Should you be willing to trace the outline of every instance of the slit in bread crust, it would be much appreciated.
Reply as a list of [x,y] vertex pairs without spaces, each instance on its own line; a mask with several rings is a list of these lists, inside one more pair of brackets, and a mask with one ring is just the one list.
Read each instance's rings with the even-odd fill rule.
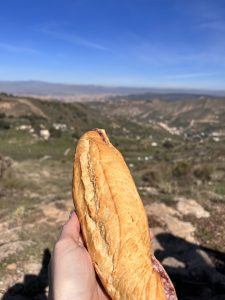
[[[109,254],[109,246],[107,242],[106,231],[104,223],[100,221],[98,217],[98,213],[100,208],[100,201],[97,194],[97,187],[93,163],[91,159],[90,152],[90,148],[93,146],[90,140],[85,141],[87,147],[85,152],[83,152],[79,160],[82,175],[81,178],[84,186],[84,190],[87,190],[84,194],[86,209],[85,215],[86,223],[90,232],[93,237],[92,239],[88,239],[95,245],[95,248],[98,253],[97,255],[103,255],[108,262],[108,266],[111,265],[111,275],[107,277],[107,282],[112,285],[112,290],[114,289],[112,283],[112,275],[114,264]],[[101,276],[102,272],[99,267],[96,262],[95,257],[91,257],[94,259],[94,263],[96,267],[99,271]],[[105,170],[102,168],[103,174]],[[86,159],[83,159],[85,155]],[[99,163],[100,167],[102,165]],[[92,195],[92,197],[89,196]]]

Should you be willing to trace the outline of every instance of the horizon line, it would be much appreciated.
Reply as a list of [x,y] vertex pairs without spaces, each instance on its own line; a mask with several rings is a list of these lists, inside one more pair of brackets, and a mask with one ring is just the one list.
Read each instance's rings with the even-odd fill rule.
[[225,89],[215,88],[194,87],[180,86],[157,86],[137,85],[134,84],[130,85],[113,84],[95,83],[90,83],[66,82],[62,82],[45,80],[33,79],[13,80],[6,80],[0,79],[0,83],[3,82],[18,83],[35,82],[40,83],[65,85],[70,86],[91,86],[95,87],[116,88],[125,88],[130,89],[128,88],[139,89],[158,89],[167,90],[165,89],[172,90],[178,90],[195,91],[224,92],[225,94]]

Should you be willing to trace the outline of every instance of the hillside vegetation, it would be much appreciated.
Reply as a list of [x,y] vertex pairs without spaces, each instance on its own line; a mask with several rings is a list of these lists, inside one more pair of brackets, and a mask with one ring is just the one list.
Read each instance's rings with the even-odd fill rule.
[[[58,233],[73,206],[71,195],[73,156],[78,139],[84,132],[93,128],[105,128],[113,144],[121,150],[134,178],[149,217],[150,224],[155,230],[155,234],[165,232],[176,236],[192,249],[189,243],[213,250],[207,252],[208,258],[213,261],[214,271],[225,275],[225,262],[216,254],[225,252],[224,224],[225,218],[225,98],[204,98],[169,101],[158,99],[115,99],[104,102],[80,103],[64,103],[57,101],[43,101],[36,99],[6,95],[0,95],[0,228],[4,233],[0,239],[0,277],[5,278],[0,283],[0,290],[6,288],[19,280],[26,271],[26,265],[39,261],[45,248],[52,249]],[[175,272],[174,282],[180,287],[179,281]],[[195,281],[192,272],[188,281]],[[177,260],[182,251],[176,254]],[[210,292],[214,293],[214,286]]]

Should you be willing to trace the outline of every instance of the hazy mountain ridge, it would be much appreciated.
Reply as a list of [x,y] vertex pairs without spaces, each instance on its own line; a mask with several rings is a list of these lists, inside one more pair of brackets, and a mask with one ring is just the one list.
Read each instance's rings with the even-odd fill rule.
[[55,83],[46,82],[42,81],[0,81],[0,92],[11,93],[17,95],[25,95],[50,96],[55,97],[59,96],[86,95],[86,94],[91,95],[121,95],[138,94],[151,93],[156,94],[163,93],[161,94],[170,93],[176,93],[203,95],[205,94],[210,95],[225,96],[225,91],[216,91],[192,89],[172,88],[159,88],[137,87],[108,86],[98,85],[71,84]]

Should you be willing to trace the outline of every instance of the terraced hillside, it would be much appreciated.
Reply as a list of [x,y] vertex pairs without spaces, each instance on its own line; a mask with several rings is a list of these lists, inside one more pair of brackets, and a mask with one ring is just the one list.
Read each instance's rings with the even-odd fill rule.
[[[105,113],[110,115],[128,117],[137,122],[144,123],[166,122],[169,126],[176,127],[182,127],[188,130],[192,128],[198,131],[207,128],[209,125],[212,129],[221,128],[221,124],[225,121],[225,98],[208,97],[206,96],[195,99],[186,96],[185,100],[182,101],[177,99],[173,101],[171,100],[160,100],[156,98],[158,97],[143,100],[133,99],[115,99],[107,102],[107,105],[102,106],[102,109]],[[100,107],[101,104],[95,103],[92,107]]]

